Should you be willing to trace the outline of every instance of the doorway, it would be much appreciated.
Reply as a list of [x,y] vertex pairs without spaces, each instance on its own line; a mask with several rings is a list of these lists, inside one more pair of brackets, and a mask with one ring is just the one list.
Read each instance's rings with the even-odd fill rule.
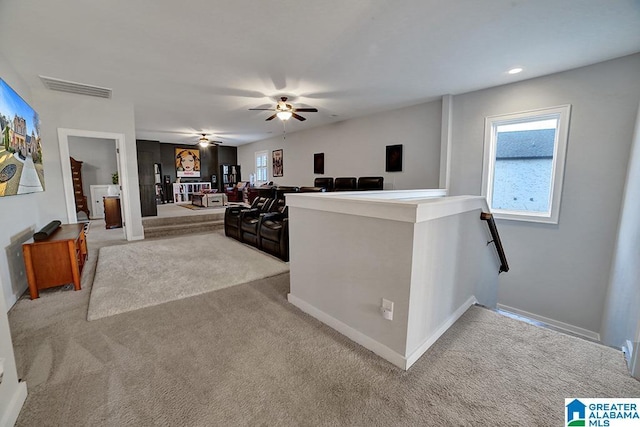
[[131,210],[130,210],[127,186],[128,180],[126,169],[122,166],[126,164],[123,147],[125,138],[123,134],[72,129],[58,128],[58,134],[62,172],[63,184],[68,220],[69,223],[77,223],[78,219],[75,202],[71,168],[69,159],[70,155],[69,140],[73,141],[75,137],[106,141],[112,144],[115,142],[115,151],[116,167],[119,181],[118,188],[120,192],[121,210],[121,215],[123,219],[123,231],[127,240],[134,240],[130,228],[126,225],[131,223]]

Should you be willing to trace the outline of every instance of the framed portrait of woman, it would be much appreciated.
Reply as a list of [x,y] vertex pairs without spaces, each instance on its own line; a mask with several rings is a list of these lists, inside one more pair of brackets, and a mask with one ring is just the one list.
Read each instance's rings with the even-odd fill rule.
[[176,173],[177,177],[194,178],[200,178],[200,154],[198,149],[176,148],[175,153]]

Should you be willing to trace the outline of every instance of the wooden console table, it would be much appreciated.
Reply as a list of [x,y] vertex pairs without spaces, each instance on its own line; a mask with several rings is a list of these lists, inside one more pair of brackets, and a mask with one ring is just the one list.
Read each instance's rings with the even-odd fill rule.
[[87,256],[87,249],[83,223],[63,225],[51,235],[48,239],[36,242],[31,239],[22,245],[27,277],[31,299],[39,298],[39,290],[67,284],[72,282],[76,291],[81,289],[80,275]]

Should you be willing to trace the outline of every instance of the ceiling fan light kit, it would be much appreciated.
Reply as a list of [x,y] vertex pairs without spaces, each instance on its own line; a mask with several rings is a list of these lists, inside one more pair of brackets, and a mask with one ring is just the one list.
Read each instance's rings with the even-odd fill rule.
[[223,143],[221,142],[223,141],[211,141],[207,138],[206,134],[200,134],[203,135],[199,138],[198,143],[201,147],[205,148],[209,146],[209,145],[218,146]]
[[202,135],[199,139],[199,145],[202,147],[206,147],[209,145],[209,141],[207,137],[206,139],[206,134],[202,134]]
[[280,120],[285,121],[289,120],[292,116],[293,113],[290,111],[280,111],[276,113],[277,116]]
[[255,111],[275,111],[275,113],[268,117],[265,121],[270,121],[277,117],[283,122],[288,120],[293,117],[300,121],[304,121],[307,119],[301,116],[296,112],[315,112],[319,111],[315,108],[295,108],[290,104],[286,102],[288,98],[283,96],[276,104],[275,108],[252,108],[248,110]]

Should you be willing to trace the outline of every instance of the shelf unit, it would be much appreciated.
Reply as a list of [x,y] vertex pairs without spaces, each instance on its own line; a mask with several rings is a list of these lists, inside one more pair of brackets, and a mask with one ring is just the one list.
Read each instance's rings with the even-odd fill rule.
[[70,157],[71,168],[72,172],[72,177],[74,196],[76,207],[76,212],[85,212],[87,219],[91,218],[87,203],[87,199],[84,194],[82,182],[82,176],[81,171],[83,162]]
[[193,183],[173,183],[174,203],[187,202],[191,200],[191,195],[194,193],[198,193],[204,190],[211,190],[211,183],[207,182],[197,182]]
[[222,188],[231,187],[241,181],[240,165],[234,165],[224,164],[220,166],[220,173],[222,185]]

